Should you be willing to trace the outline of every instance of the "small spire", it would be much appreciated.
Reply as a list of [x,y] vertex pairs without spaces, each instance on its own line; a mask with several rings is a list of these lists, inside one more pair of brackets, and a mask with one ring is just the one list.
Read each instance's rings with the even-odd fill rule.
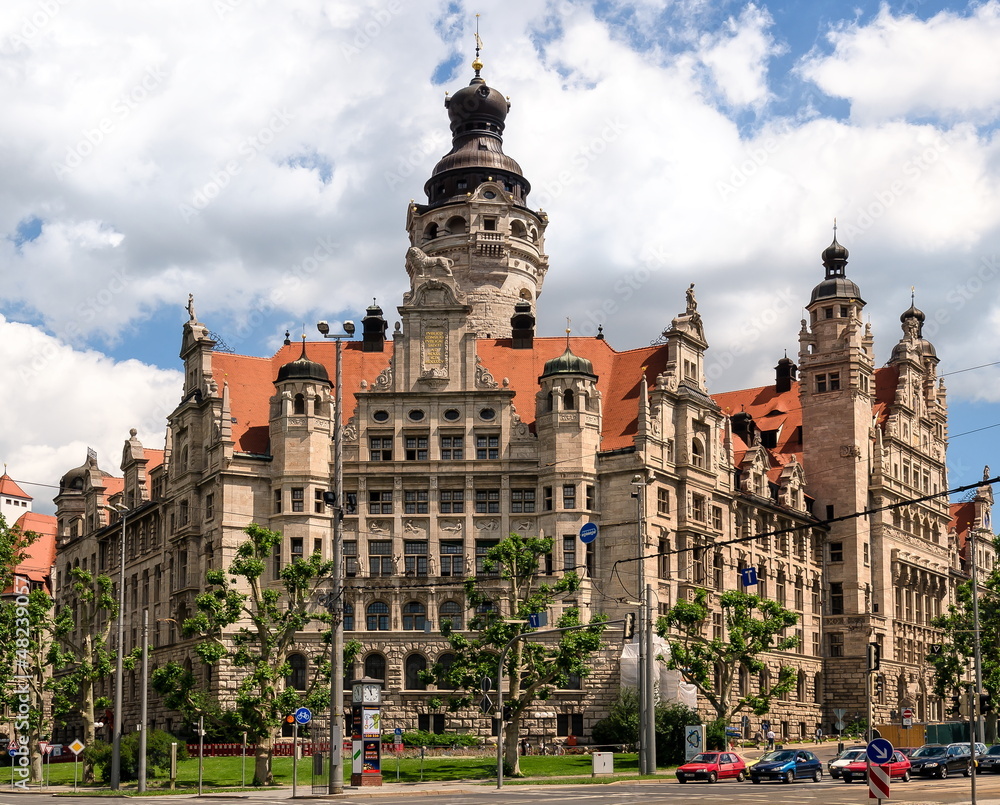
[[836,239],[837,227],[837,220],[835,216],[833,224],[833,233],[834,239]]
[[915,305],[915,286],[911,286],[911,307]]
[[476,16],[476,27],[475,38],[476,46],[475,50],[476,54],[472,66],[475,71],[475,77],[480,78],[480,72],[483,68],[483,64],[480,59],[480,52],[482,48],[482,41],[479,34],[479,19],[480,15],[477,12]]
[[567,322],[567,326],[565,331],[566,333],[566,347],[568,351],[570,348],[571,319],[568,316],[566,320]]
[[598,325],[597,336],[596,334],[596,339],[600,340],[604,340],[605,338],[603,331],[603,324]]
[[284,340],[283,344],[287,346],[291,344],[290,337],[290,331],[286,329],[285,334]]

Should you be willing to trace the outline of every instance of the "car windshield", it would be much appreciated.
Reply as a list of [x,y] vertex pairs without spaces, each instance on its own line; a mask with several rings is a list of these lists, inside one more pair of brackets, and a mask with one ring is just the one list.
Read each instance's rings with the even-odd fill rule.
[[947,748],[942,746],[923,746],[915,751],[911,757],[918,758],[922,758],[942,755],[947,753]]
[[845,760],[852,761],[864,755],[866,751],[863,749],[854,749],[845,751],[837,760]]
[[987,754],[992,756],[996,755],[1000,755],[1000,745],[995,745],[988,748]]
[[761,759],[761,761],[768,762],[787,762],[795,759],[795,753],[792,751],[779,751],[766,754]]
[[695,755],[688,763],[717,763],[719,760],[719,756],[714,752],[703,752],[699,755]]

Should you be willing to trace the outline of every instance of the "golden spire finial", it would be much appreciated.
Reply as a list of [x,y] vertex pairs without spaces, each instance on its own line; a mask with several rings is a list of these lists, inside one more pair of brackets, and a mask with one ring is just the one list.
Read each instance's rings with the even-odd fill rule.
[[480,77],[480,72],[484,66],[480,58],[480,52],[483,46],[479,33],[479,19],[480,15],[477,12],[476,17],[476,31],[474,35],[476,44],[476,54],[472,66],[475,71],[476,77]]
[[566,333],[566,346],[568,351],[570,348],[571,318],[567,316],[566,322],[567,320],[567,326],[565,331]]

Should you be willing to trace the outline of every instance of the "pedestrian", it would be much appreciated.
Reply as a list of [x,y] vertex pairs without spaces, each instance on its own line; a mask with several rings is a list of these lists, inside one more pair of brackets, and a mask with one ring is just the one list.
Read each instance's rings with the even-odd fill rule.
[[768,747],[769,750],[773,750],[775,746],[775,740],[776,736],[773,730],[769,729],[766,736],[767,737]]
[[761,726],[756,732],[755,737],[755,743],[757,748],[763,743],[765,739],[765,735],[764,731]]
[[815,739],[817,743],[823,743],[823,732],[821,726],[817,725],[815,732]]

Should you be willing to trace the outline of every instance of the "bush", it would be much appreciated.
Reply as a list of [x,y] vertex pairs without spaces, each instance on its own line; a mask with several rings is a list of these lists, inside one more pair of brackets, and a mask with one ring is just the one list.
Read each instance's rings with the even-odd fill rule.
[[596,723],[592,729],[592,739],[594,744],[599,746],[620,744],[627,745],[634,745],[638,743],[639,737],[639,706],[637,690],[624,687],[619,690],[618,696],[610,708],[608,716]]
[[[429,747],[433,746],[454,748],[459,747],[478,747],[482,741],[477,735],[458,734],[437,734],[424,731],[411,731],[403,734],[403,744],[409,747],[420,746]],[[387,735],[382,738],[383,743],[394,743],[394,736]]]
[[691,725],[699,725],[703,722],[699,712],[679,703],[660,704],[656,710],[656,753],[658,766],[679,765],[685,761],[685,727]]
[[[148,730],[147,735],[146,757],[147,761],[147,777],[158,777],[158,772],[169,773],[171,743],[178,742],[177,757],[178,761],[188,759],[186,744],[163,730]],[[120,780],[125,781],[138,780],[139,754],[139,732],[131,732],[121,738],[120,769]],[[113,750],[112,744],[98,741],[84,749],[85,758],[93,762],[95,769],[103,781],[110,781]]]

